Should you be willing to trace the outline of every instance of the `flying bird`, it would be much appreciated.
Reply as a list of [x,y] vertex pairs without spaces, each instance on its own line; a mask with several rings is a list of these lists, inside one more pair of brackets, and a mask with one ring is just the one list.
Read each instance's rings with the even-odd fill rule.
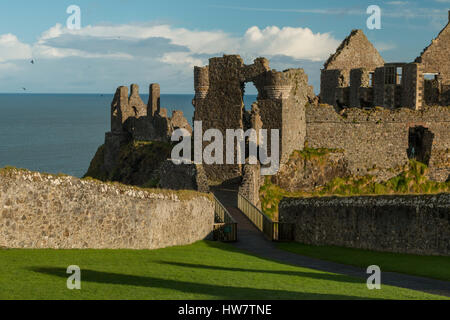
[[24,91],[28,90],[24,87],[22,87],[23,91]]

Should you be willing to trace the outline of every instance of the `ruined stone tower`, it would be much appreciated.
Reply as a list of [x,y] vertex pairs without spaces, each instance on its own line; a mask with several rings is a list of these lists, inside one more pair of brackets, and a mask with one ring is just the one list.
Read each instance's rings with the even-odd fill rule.
[[[257,101],[253,105],[251,115],[253,128],[258,122],[263,129],[280,129],[280,149],[281,162],[289,156],[294,149],[303,149],[306,132],[305,115],[305,106],[307,102],[315,97],[312,87],[308,85],[308,78],[302,69],[292,69],[281,72],[270,69],[268,60],[264,58],[257,58],[252,65],[245,65],[240,56],[236,55],[226,55],[219,58],[211,58],[208,66],[195,68],[194,72],[195,84],[195,98],[193,102],[195,107],[194,120],[203,122],[203,132],[211,128],[219,129],[225,137],[226,129],[247,129],[244,120],[245,112],[243,99],[245,83],[253,82],[258,91]],[[210,180],[220,182],[242,177],[242,165],[207,165],[205,169]]]
[[105,144],[105,169],[108,171],[112,170],[117,162],[120,147],[133,140],[138,141],[158,141],[169,142],[173,131],[178,128],[182,128],[192,132],[191,126],[184,116],[182,111],[174,111],[170,119],[167,115],[167,110],[162,108],[160,104],[160,88],[159,84],[151,84],[149,90],[149,99],[148,104],[144,103],[139,94],[139,86],[132,83],[130,96],[127,87],[123,86],[117,88],[114,98],[111,104],[111,132],[106,133]]

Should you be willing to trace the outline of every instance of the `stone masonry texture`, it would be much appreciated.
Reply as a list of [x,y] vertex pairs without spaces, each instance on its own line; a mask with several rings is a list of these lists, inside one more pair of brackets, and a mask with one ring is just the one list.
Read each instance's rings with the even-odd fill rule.
[[426,128],[434,135],[431,144],[431,156],[429,166],[431,179],[438,181],[445,181],[449,178],[450,172],[450,107],[430,107],[420,111],[405,109],[389,110],[381,108],[373,109],[369,111],[355,108],[347,109],[338,114],[332,106],[322,104],[317,106],[311,105],[306,108],[306,121],[307,131],[306,140],[309,147],[314,148],[323,148],[343,150],[350,172],[355,175],[363,175],[370,174],[378,176],[382,180],[386,180],[396,175],[396,169],[408,164],[409,133],[411,128],[420,127]]
[[[258,91],[258,97],[252,108],[252,117],[260,122],[262,129],[278,129],[280,133],[280,148],[281,162],[288,157],[292,151],[303,147],[305,134],[305,104],[315,100],[313,89],[308,83],[308,78],[303,69],[291,69],[280,72],[270,69],[268,60],[264,58],[257,58],[252,65],[245,65],[241,57],[237,55],[226,55],[224,56],[210,59],[208,67],[195,67],[194,74],[196,95],[193,104],[195,108],[194,120],[202,122],[202,128],[203,132],[211,128],[220,130],[225,137],[226,129],[247,129],[245,123],[245,113],[243,100],[245,83],[253,82]],[[205,165],[206,174],[211,181],[224,181],[241,177],[243,168],[237,165]],[[270,150],[270,142],[267,149]]]
[[336,51],[325,63],[321,73],[321,83],[320,98],[321,102],[341,108],[349,107],[370,108],[377,106],[393,109],[405,107],[417,110],[421,109],[426,105],[440,105],[445,106],[449,105],[450,69],[450,23],[449,22],[438,35],[413,63],[402,62],[385,63],[380,55],[361,30],[353,30],[349,36],[343,41]]
[[154,249],[172,246],[190,244],[208,237],[213,230],[214,218],[214,204],[208,195],[194,192],[176,192],[160,190],[144,190],[117,184],[110,184],[64,176],[56,176],[12,169],[0,171],[0,247],[13,248],[89,249]]
[[337,197],[300,199],[286,198],[282,200],[279,207],[280,221],[295,223],[294,233],[295,241],[312,245],[332,245],[380,251],[425,255],[450,255],[450,194],[440,194],[442,195],[418,196],[386,196],[341,198]]

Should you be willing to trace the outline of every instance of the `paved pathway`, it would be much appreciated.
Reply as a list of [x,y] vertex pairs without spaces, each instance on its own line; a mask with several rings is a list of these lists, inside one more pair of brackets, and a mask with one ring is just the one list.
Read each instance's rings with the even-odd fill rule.
[[[238,248],[267,259],[276,260],[283,263],[294,265],[327,272],[367,279],[366,270],[356,267],[316,259],[292,253],[278,249],[273,242],[267,240],[237,207],[237,191],[232,189],[218,188],[214,190],[216,196],[224,205],[229,211],[238,224],[238,241],[234,245]],[[450,282],[442,281],[419,277],[389,272],[382,272],[382,284],[390,285],[450,297]]]

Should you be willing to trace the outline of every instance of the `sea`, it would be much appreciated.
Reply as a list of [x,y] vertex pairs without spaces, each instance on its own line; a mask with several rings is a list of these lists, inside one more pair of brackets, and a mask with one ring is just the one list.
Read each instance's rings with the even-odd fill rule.
[[[0,94],[0,167],[11,166],[36,171],[56,174],[61,173],[77,177],[81,177],[85,174],[98,147],[104,143],[105,132],[110,131],[110,107],[114,94]],[[192,104],[193,95],[173,94],[162,94],[161,99],[161,107],[169,109],[169,117],[173,110],[182,110],[186,118],[192,123],[194,108]],[[244,100],[247,110],[256,99],[256,95],[245,95]],[[144,102],[148,101],[148,95],[141,94],[141,98]]]

